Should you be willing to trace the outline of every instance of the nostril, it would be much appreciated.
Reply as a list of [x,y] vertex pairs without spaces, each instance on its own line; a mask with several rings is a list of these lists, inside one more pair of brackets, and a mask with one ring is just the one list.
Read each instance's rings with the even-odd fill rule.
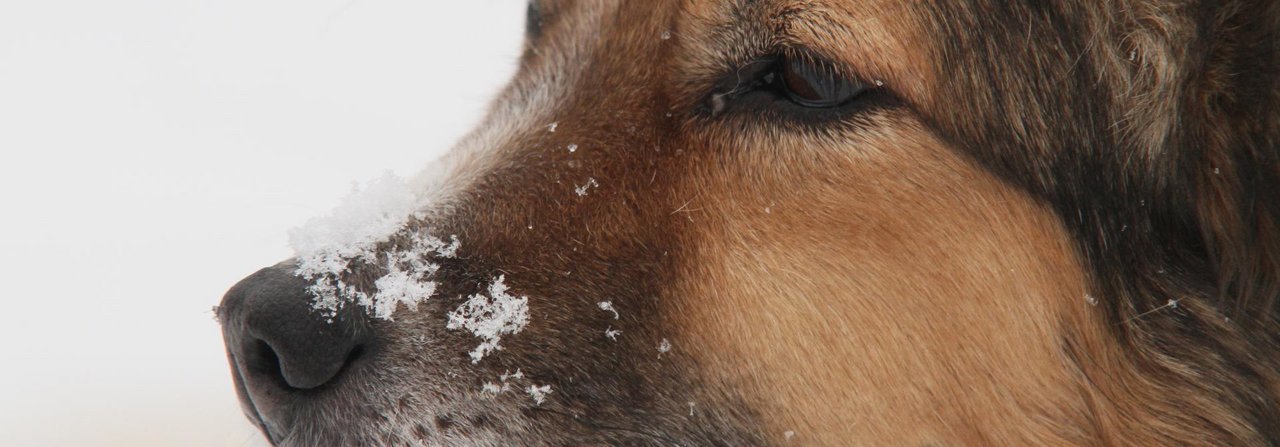
[[[328,375],[327,379],[304,378],[300,381],[297,377],[292,381],[286,377],[286,367],[282,365],[280,355],[265,340],[257,339],[246,350],[245,364],[249,372],[255,376],[272,382],[282,387],[296,390],[313,389],[323,385],[344,373],[346,369],[364,355],[366,350],[363,344],[354,346],[337,365],[331,363],[329,369],[333,372],[329,374],[320,373],[323,377]],[[299,376],[296,372],[291,376]]]
[[[344,370],[358,359],[364,355],[365,349],[364,345],[355,345],[352,349],[345,360],[344,364],[342,369]],[[339,370],[339,374],[341,374],[343,370]]]
[[246,355],[245,364],[248,370],[255,375],[266,378],[284,386],[288,386],[282,372],[279,357],[269,344],[262,340],[255,340],[246,351]]

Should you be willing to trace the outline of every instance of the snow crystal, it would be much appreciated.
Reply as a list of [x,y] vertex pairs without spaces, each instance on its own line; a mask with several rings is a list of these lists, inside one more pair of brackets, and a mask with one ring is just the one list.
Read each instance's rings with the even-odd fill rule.
[[604,301],[598,303],[599,308],[604,311],[612,312],[615,319],[616,320],[620,318],[619,314],[614,307],[611,301]]
[[605,336],[612,341],[616,341],[618,337],[623,331],[614,329],[610,325],[605,332]]
[[505,372],[499,376],[500,384],[490,381],[485,382],[482,386],[481,392],[496,395],[512,390],[511,382],[510,384],[509,381],[523,379],[524,375],[518,368],[515,373]]
[[456,235],[451,235],[449,245],[443,245],[443,243],[439,241],[435,241],[436,246],[430,249],[434,250],[441,257],[451,258],[456,257],[457,251],[460,247],[461,244]]
[[433,274],[436,268],[433,264],[429,269],[412,272],[401,270],[395,260],[388,260],[388,273],[375,281],[375,286],[378,291],[372,301],[375,316],[384,319],[390,319],[398,304],[403,304],[412,310],[416,310],[418,303],[434,294],[436,287],[436,283],[432,281],[425,281],[423,276]]
[[[455,235],[451,237],[452,242],[448,244],[421,231],[416,231],[410,234],[409,245],[405,247],[397,247],[384,253],[386,273],[374,281],[375,293],[371,296],[339,281],[334,291],[342,293],[344,297],[359,304],[378,318],[389,320],[399,304],[416,311],[418,304],[434,295],[437,285],[431,278],[438,269],[438,265],[429,260],[438,257],[454,257],[460,245]],[[321,307],[318,300],[316,307],[332,312],[336,311],[336,307],[329,306]],[[323,281],[312,285],[313,292]],[[323,296],[317,293],[317,297]]]
[[585,185],[575,187],[575,193],[579,196],[586,196],[588,192],[588,189],[600,186],[594,178],[589,178]]
[[687,402],[689,409],[689,416],[694,416],[694,409],[696,405],[696,403],[692,401],[688,401],[690,402]]
[[565,148],[571,153],[576,152],[577,148],[578,150],[578,145],[576,144],[570,144]]
[[784,432],[784,438],[788,441],[790,441],[795,436],[795,432],[793,431],[788,431]]
[[661,357],[661,354],[669,352],[672,348],[672,344],[667,338],[663,338],[657,348],[659,353],[659,357]]
[[517,380],[525,378],[521,370],[517,369],[515,373],[504,372],[504,374],[500,375],[500,380],[505,383],[510,379],[515,379]]
[[519,333],[527,325],[529,318],[527,302],[528,298],[523,296],[517,297],[508,293],[508,288],[504,282],[504,276],[500,276],[488,286],[488,296],[478,293],[450,313],[447,328],[451,330],[466,329],[484,341],[469,353],[473,363],[477,363],[490,352],[501,349],[500,342],[502,335]]
[[884,86],[884,81],[879,79],[875,79],[874,83],[877,87],[881,87]]
[[[409,233],[409,246],[378,253],[377,247],[405,230],[421,205],[404,180],[388,172],[382,177],[363,186],[358,186],[328,215],[313,219],[290,232],[290,243],[297,257],[295,274],[311,282],[308,288],[314,298],[313,307],[331,317],[347,303],[355,302],[379,318],[389,319],[398,305],[403,304],[412,309],[435,292],[436,284],[429,280],[438,267],[429,260],[438,256],[453,257],[460,245],[455,235],[449,245],[419,229]],[[373,295],[343,281],[342,276],[351,271],[354,263],[384,266],[387,273],[375,280]]]
[[556,130],[558,126],[558,122],[552,122],[547,126],[548,132],[552,133],[556,132]]
[[492,382],[486,382],[482,387],[483,392],[495,395],[499,394],[504,391],[504,387]]
[[666,30],[661,33],[660,39],[665,40],[669,40],[672,36],[672,35],[671,31],[667,30]]
[[1085,298],[1086,302],[1091,306],[1097,306],[1098,302],[1097,298],[1089,294],[1085,294],[1084,298]]
[[543,404],[546,400],[546,396],[550,394],[552,390],[550,385],[536,386],[538,385],[530,385],[526,391],[534,400],[537,405]]

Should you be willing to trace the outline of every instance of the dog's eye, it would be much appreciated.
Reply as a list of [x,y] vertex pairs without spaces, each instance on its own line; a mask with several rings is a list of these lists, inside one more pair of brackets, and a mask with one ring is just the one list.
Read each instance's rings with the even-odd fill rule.
[[815,62],[801,58],[785,58],[777,62],[773,72],[766,76],[765,81],[773,84],[792,101],[799,105],[815,108],[828,108],[843,105],[856,98],[869,88],[862,83],[841,75],[827,63]]
[[728,113],[769,114],[800,122],[811,124],[841,120],[879,104],[875,99],[884,99],[885,95],[877,94],[881,89],[862,82],[855,76],[848,75],[831,63],[822,59],[805,55],[787,55],[783,54],[758,59],[728,72],[713,86],[702,110],[712,117]]
[[543,13],[539,1],[530,1],[527,6],[526,15],[526,25],[525,29],[526,35],[526,39],[533,40],[537,39],[542,34],[543,20]]

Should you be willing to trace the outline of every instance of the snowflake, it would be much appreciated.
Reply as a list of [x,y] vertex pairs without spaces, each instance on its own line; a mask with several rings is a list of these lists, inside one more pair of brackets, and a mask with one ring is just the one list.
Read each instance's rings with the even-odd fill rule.
[[534,400],[537,405],[540,405],[544,403],[547,395],[551,394],[552,390],[550,385],[536,386],[538,385],[531,385],[525,390]]
[[495,383],[491,382],[486,382],[482,387],[482,391],[490,394],[497,395],[504,391],[504,385],[499,385]]
[[597,304],[601,310],[612,312],[614,316],[615,320],[620,318],[619,314],[614,307],[611,301],[604,301]]
[[587,182],[583,185],[575,187],[575,192],[579,197],[588,195],[588,189],[598,187],[600,186],[594,178],[589,178]]
[[518,380],[524,378],[524,375],[520,369],[516,369],[518,370],[514,373],[504,372],[504,374],[500,375],[500,380],[505,383],[510,379],[514,379]]
[[509,370],[498,376],[500,383],[497,383],[490,381],[483,383],[481,391],[484,393],[495,395],[510,391],[512,388],[510,381],[523,379],[524,375],[519,369],[514,373],[510,373]]
[[523,296],[519,297],[507,293],[508,289],[504,282],[504,276],[500,276],[488,287],[488,295],[476,294],[449,314],[447,328],[451,330],[466,329],[484,341],[469,353],[473,363],[477,363],[486,355],[501,348],[499,343],[503,335],[520,333],[528,323],[529,318],[527,302],[528,298]]

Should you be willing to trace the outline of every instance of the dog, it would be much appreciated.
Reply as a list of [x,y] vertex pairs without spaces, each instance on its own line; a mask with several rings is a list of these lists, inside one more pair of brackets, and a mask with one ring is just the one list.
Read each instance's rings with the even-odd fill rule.
[[349,204],[377,212],[295,233],[298,256],[262,270],[231,288],[218,309],[235,383],[246,413],[276,446],[368,445],[825,445],[1280,445],[1280,3],[1261,0],[1065,0],[1056,2],[832,0],[532,0],[520,69],[478,128],[420,178],[386,183],[407,194],[356,196]]

